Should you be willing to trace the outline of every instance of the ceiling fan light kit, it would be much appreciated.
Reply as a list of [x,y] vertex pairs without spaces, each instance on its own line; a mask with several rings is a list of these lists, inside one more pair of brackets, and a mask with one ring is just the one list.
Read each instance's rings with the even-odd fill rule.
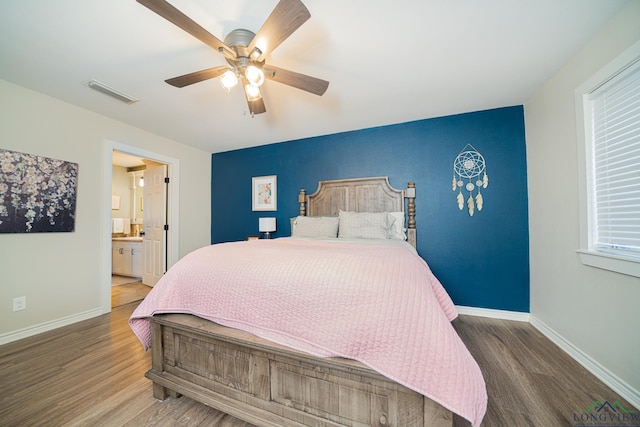
[[247,98],[250,101],[256,101],[260,99],[261,99],[261,95],[259,87],[255,85],[251,84],[247,84],[244,86]]
[[224,90],[228,92],[241,80],[251,115],[260,114],[266,112],[260,88],[266,79],[297,88],[319,96],[323,95],[329,85],[328,81],[295,72],[266,65],[265,58],[304,23],[310,18],[310,13],[300,0],[280,0],[257,34],[245,29],[236,29],[230,32],[222,42],[165,0],[136,0],[141,4],[174,24],[217,51],[224,56],[229,65],[225,65],[195,72],[165,80],[169,84],[179,88],[217,77]]
[[229,69],[225,72],[219,78],[219,82],[226,92],[230,92],[230,90],[238,84],[238,78],[234,70]]
[[265,79],[265,75],[261,68],[254,65],[249,65],[245,70],[245,76],[250,83],[254,85],[259,87],[263,84]]

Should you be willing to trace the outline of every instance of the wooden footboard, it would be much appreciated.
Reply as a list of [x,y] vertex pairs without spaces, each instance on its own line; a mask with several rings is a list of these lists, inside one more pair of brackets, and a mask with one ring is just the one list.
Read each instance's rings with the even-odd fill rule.
[[394,382],[356,361],[339,358],[322,359],[269,342],[246,332],[222,326],[191,315],[179,314],[156,315],[152,319],[152,368],[145,375],[153,381],[154,397],[163,400],[169,396],[184,395],[238,418],[260,426],[418,426],[441,427],[453,425],[451,412],[422,395]]

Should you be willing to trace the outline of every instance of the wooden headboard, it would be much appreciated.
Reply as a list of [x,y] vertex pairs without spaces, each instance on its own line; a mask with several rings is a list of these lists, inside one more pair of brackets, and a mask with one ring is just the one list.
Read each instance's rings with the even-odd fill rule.
[[[370,177],[363,178],[320,181],[317,189],[312,195],[307,195],[305,189],[301,189],[298,198],[301,216],[338,216],[339,210],[357,212],[404,212],[407,219],[405,226],[407,230],[407,241],[416,248],[415,197],[415,186],[413,182],[408,183],[408,191],[395,189],[391,186],[387,177]],[[408,201],[406,211],[404,201],[406,197]]]

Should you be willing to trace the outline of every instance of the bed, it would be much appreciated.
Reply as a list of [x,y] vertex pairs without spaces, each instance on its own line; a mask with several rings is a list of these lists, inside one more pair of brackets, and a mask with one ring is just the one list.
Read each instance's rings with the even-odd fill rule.
[[[153,396],[159,400],[184,395],[258,426],[452,426],[453,411],[478,426],[486,410],[486,391],[480,370],[449,323],[458,314],[443,288],[416,252],[415,187],[411,182],[406,190],[393,189],[387,177],[321,181],[313,194],[299,193],[300,214],[292,220],[292,238],[218,244],[192,252],[172,267],[130,317],[130,325],[144,346],[152,351],[152,367],[145,375],[153,381]],[[387,231],[385,239],[379,239],[380,220]]]

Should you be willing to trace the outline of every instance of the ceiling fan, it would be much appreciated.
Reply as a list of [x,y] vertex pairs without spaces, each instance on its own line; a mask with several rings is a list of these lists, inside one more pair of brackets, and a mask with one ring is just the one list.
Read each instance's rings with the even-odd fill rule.
[[141,4],[166,19],[223,55],[229,65],[219,66],[164,80],[169,84],[179,88],[220,76],[221,85],[228,91],[239,82],[241,82],[251,115],[267,112],[260,88],[265,79],[288,85],[321,96],[327,89],[329,82],[324,80],[265,64],[265,58],[270,53],[310,18],[310,13],[300,0],[280,0],[257,34],[245,29],[237,29],[230,32],[225,38],[223,42],[214,36],[165,0],[136,0]]

